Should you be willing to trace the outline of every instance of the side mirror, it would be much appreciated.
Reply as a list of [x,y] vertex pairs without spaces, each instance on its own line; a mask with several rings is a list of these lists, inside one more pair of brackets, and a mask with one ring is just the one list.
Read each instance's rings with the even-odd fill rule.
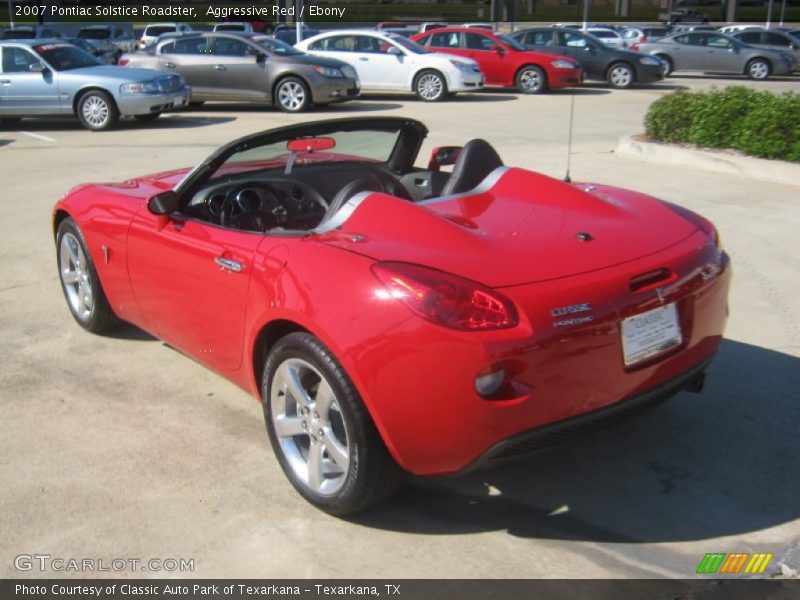
[[391,46],[387,49],[386,53],[389,55],[393,55],[397,56],[403,54],[401,50],[395,46]]
[[455,164],[462,149],[462,147],[456,146],[435,147],[432,151],[428,166],[428,169],[432,171],[438,172],[441,167]]
[[500,56],[504,56],[506,52],[505,52],[504,48],[498,45],[495,45],[494,48],[495,52]]
[[47,69],[44,64],[38,62],[29,65],[28,69],[31,73],[32,72],[44,73]]
[[174,191],[170,190],[152,196],[148,201],[148,209],[152,214],[160,216],[168,215],[179,209],[179,200],[177,195]]

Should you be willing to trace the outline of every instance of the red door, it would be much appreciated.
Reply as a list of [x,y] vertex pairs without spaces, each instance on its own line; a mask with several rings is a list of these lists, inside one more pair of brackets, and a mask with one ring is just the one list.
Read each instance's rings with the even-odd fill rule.
[[464,55],[477,61],[485,75],[487,84],[505,86],[514,85],[510,62],[506,57],[508,50],[503,47],[490,36],[479,33],[468,32],[464,34],[465,49],[466,51]]
[[137,214],[132,223],[128,239],[128,267],[134,296],[148,329],[162,339],[216,369],[226,371],[234,370],[241,366],[247,296],[255,252],[265,238],[260,234],[228,229],[177,215],[159,230],[158,218],[145,209]]

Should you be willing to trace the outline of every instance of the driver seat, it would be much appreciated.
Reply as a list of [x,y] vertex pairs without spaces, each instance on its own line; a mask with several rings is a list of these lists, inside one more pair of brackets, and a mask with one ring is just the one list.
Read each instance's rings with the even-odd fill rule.
[[489,143],[482,139],[473,139],[465,144],[457,158],[451,175],[441,191],[441,196],[463,193],[473,189],[481,183],[496,168],[504,166],[503,162],[496,151]]
[[357,194],[364,192],[379,192],[383,191],[382,187],[377,179],[373,175],[369,175],[350,182],[340,189],[331,201],[319,225],[323,225],[332,219],[344,206],[351,198]]

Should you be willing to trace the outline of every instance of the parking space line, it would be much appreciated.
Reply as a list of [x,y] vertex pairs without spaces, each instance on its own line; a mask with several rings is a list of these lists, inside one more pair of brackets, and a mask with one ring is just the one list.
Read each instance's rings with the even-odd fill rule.
[[56,142],[57,140],[53,138],[40,134],[24,131],[20,131],[19,133],[23,134],[32,138],[47,142]]

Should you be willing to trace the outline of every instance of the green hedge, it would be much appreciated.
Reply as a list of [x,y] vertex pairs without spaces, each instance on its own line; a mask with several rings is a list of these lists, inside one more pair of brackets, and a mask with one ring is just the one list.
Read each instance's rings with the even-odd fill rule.
[[752,156],[796,162],[800,162],[800,94],[789,92],[779,95],[765,91],[761,92],[740,86],[733,86],[725,89],[706,92],[678,91],[662,98],[652,104],[645,118],[646,133],[654,141],[673,143],[690,143],[698,147],[735,149]]

